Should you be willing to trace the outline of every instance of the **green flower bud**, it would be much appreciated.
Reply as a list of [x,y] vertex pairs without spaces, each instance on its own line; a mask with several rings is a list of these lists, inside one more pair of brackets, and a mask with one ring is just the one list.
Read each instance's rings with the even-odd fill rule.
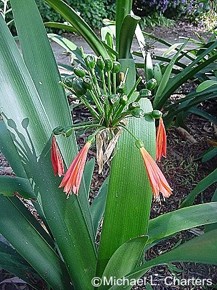
[[98,66],[100,70],[104,70],[105,66],[105,63],[101,56],[97,58],[97,66]]
[[111,71],[113,67],[113,63],[111,59],[105,59],[105,71],[107,72]]
[[90,79],[90,78],[85,77],[84,79],[83,77],[83,85],[87,90],[91,90],[92,88],[92,83]]
[[140,140],[138,138],[135,142],[136,147],[139,149],[143,147],[144,147],[144,143]]
[[65,78],[63,81],[63,83],[67,86],[71,88],[72,86],[72,79],[70,78]]
[[156,88],[157,84],[157,83],[156,79],[153,78],[151,79],[147,82],[146,86],[148,90],[154,90]]
[[85,94],[86,93],[86,89],[82,80],[80,79],[74,79],[72,83],[72,87],[75,92],[75,93],[77,96],[81,96]]
[[125,92],[125,88],[124,84],[120,84],[122,85],[118,86],[116,92],[117,90],[117,93],[123,94]]
[[69,137],[72,133],[73,132],[73,128],[70,126],[66,126],[68,127],[65,127],[62,133],[65,137]]
[[74,71],[75,75],[82,78],[85,77],[86,73],[82,68],[78,67],[77,67],[73,69],[75,70]]
[[118,101],[119,97],[117,94],[112,94],[114,95],[109,95],[109,99],[112,104],[113,104]]
[[133,117],[140,118],[144,116],[144,111],[140,108],[136,108],[132,110],[131,109],[131,113]]
[[113,63],[113,67],[112,71],[113,73],[117,73],[120,72],[121,66],[121,64],[119,62],[115,61]]
[[121,105],[126,105],[128,101],[128,99],[127,95],[123,95],[122,97],[121,95],[120,102]]
[[53,131],[54,135],[59,135],[63,133],[64,129],[62,126],[60,126],[56,127]]
[[130,109],[128,110],[133,110],[139,108],[140,108],[140,104],[137,102],[134,102],[130,103],[128,107]]
[[85,59],[86,66],[90,69],[94,69],[94,68],[96,64],[96,60],[95,56],[91,55],[88,55]]
[[152,94],[150,90],[146,89],[142,89],[139,93],[139,97],[142,98],[146,98],[151,96]]
[[153,110],[151,113],[151,117],[155,119],[158,119],[162,117],[162,112],[158,110]]

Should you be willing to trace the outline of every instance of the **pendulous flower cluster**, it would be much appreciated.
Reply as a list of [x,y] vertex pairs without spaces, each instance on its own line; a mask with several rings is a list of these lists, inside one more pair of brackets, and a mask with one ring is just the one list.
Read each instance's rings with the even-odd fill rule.
[[[77,97],[82,104],[87,108],[92,116],[92,120],[88,123],[74,125],[66,128],[58,127],[54,129],[54,135],[63,135],[67,137],[75,130],[90,128],[94,129],[93,135],[89,137],[87,142],[74,159],[64,175],[64,164],[55,136],[52,137],[51,156],[52,167],[55,175],[64,176],[59,186],[65,192],[67,197],[73,194],[78,195],[84,169],[89,149],[94,140],[100,139],[101,145],[97,144],[97,149],[104,147],[103,143],[108,143],[109,153],[107,152],[106,156],[111,156],[116,144],[119,135],[122,129],[127,131],[134,139],[144,161],[144,163],[155,200],[160,198],[160,193],[165,197],[169,197],[172,191],[163,174],[152,157],[145,148],[141,141],[128,130],[126,126],[128,118],[144,118],[159,119],[159,124],[156,139],[156,160],[160,161],[162,157],[166,157],[166,131],[163,124],[162,113],[156,109],[146,114],[140,107],[139,99],[152,97],[152,91],[157,87],[157,81],[154,79],[149,79],[145,84],[146,87],[137,92],[137,86],[143,80],[140,76],[131,89],[126,90],[126,82],[128,70],[122,73],[120,63],[116,61],[106,60],[92,56],[87,56],[85,59],[86,68],[75,67],[72,80],[64,83],[64,87]],[[101,171],[103,164],[99,165]],[[96,159],[103,159],[101,154],[101,158]]]

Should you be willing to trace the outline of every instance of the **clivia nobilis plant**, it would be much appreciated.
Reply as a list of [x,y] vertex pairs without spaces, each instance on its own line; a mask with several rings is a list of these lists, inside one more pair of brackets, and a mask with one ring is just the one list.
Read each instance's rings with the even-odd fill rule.
[[[160,161],[162,156],[166,157],[166,148],[167,144],[166,135],[166,131],[163,123],[162,114],[159,110],[154,110],[150,112],[146,113],[141,109],[139,101],[143,98],[150,97],[157,84],[156,79],[151,79],[145,83],[145,87],[137,93],[137,86],[142,80],[141,75],[127,94],[126,89],[126,83],[128,68],[125,72],[121,71],[121,66],[120,62],[109,59],[98,58],[93,55],[87,55],[84,60],[86,65],[84,69],[80,66],[74,67],[74,74],[72,78],[68,78],[61,84],[69,91],[78,98],[78,99],[90,112],[92,119],[89,123],[79,124],[65,128],[60,126],[54,129],[53,133],[52,144],[51,157],[54,173],[60,176],[64,176],[59,187],[62,188],[68,197],[73,193],[79,195],[79,189],[84,169],[88,151],[92,144],[96,141],[97,159],[99,166],[99,172],[101,172],[105,160],[102,148],[107,143],[110,149],[106,161],[110,158],[117,142],[118,138],[122,130],[126,130],[135,140],[135,144],[140,151],[148,176],[155,200],[160,200],[160,193],[165,197],[170,197],[172,190],[161,171],[154,160],[145,148],[143,142],[136,137],[126,126],[129,118],[142,118],[159,119],[156,142],[156,160]],[[87,138],[87,142],[75,158],[64,175],[64,165],[55,137],[57,135],[70,136],[73,130],[85,129],[90,128],[95,131]]]

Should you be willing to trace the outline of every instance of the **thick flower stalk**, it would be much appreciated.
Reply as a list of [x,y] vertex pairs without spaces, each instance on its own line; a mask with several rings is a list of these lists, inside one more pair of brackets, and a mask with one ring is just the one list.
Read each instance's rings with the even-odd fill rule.
[[163,197],[168,197],[172,194],[172,190],[163,174],[158,166],[154,160],[144,147],[142,147],[144,146],[140,147],[140,152],[141,152],[148,175],[149,181],[152,188],[153,194],[155,199],[158,200],[160,199],[160,193],[162,193]]
[[166,131],[164,125],[163,120],[161,117],[159,120],[159,126],[158,126],[156,142],[157,143],[156,150],[156,157],[157,161],[160,161],[162,157],[166,157],[167,147],[167,140]]
[[63,186],[64,190],[63,190],[66,194],[68,198],[73,192],[77,196],[79,191],[82,175],[83,175],[84,168],[86,161],[88,151],[92,143],[88,141],[85,145],[80,151],[72,162],[65,175],[60,185],[59,186],[61,189]]
[[64,173],[64,166],[62,157],[58,146],[56,140],[55,136],[52,137],[51,155],[51,161],[54,173],[54,174],[59,176],[60,178]]

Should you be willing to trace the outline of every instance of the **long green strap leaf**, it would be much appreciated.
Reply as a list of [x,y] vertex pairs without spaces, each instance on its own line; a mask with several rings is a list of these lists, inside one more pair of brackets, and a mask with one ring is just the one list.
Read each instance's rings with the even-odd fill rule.
[[36,199],[35,193],[34,192],[30,184],[28,179],[18,177],[4,176],[0,176],[0,194],[2,194],[6,196],[13,196],[15,192],[18,192],[23,198],[30,199]]
[[26,173],[23,167],[20,157],[14,144],[11,136],[5,124],[1,119],[0,122],[0,151],[2,152],[12,168],[15,174],[20,176],[21,177],[27,177]]
[[120,33],[120,38],[119,49],[118,53],[119,53],[118,57],[121,59],[130,58],[131,56],[131,51],[130,51],[134,35],[135,35],[135,30],[138,23],[140,19],[140,17],[128,15],[124,18],[122,25]]
[[[59,179],[52,183],[53,174],[49,151],[51,146],[46,148],[46,161],[45,170],[38,168],[37,157],[40,156],[42,150],[50,137],[52,129],[33,82],[16,46],[14,41],[5,23],[1,18],[0,47],[0,80],[2,97],[0,101],[0,105],[7,117],[15,120],[7,120],[8,126],[16,136],[16,144],[19,149],[25,164],[25,169],[29,177],[34,178],[40,191],[43,209],[50,229],[53,235],[59,242],[58,246],[62,250],[62,254],[67,261],[68,268],[73,281],[78,287],[83,288],[90,287],[90,281],[95,271],[96,255],[95,251],[94,238],[89,209],[85,190],[81,188],[80,197],[73,196],[67,201],[64,194],[58,187],[60,183]],[[81,240],[88,244],[84,253]],[[74,249],[81,248],[81,251],[71,251],[72,247]],[[87,279],[82,276],[87,274]],[[46,178],[49,174],[48,183]],[[79,236],[79,240],[74,238]],[[64,244],[67,240],[67,246]],[[71,212],[74,216],[73,220]],[[86,273],[83,269],[87,269]]]
[[4,114],[8,127],[13,134],[16,134],[16,147],[19,148],[19,152],[25,157],[27,148],[23,148],[24,144],[20,145],[25,141],[26,147],[31,148],[34,143],[34,150],[33,154],[38,156],[41,152],[46,142],[50,136],[52,130],[50,126],[49,120],[42,105],[37,91],[29,73],[25,65],[14,40],[7,26],[2,17],[0,17],[0,69],[0,85],[1,95],[0,104],[1,110]]
[[[206,232],[217,229],[217,222],[215,223],[206,225],[204,231]],[[217,187],[214,193],[212,198],[212,202],[217,202]]]
[[41,155],[36,168],[38,168],[37,172],[33,177],[33,179],[38,186],[42,202],[46,220],[50,228],[67,267],[70,276],[76,289],[92,289],[91,280],[95,275],[96,267],[96,251],[95,246],[88,230],[88,226],[85,220],[84,210],[79,202],[80,194],[78,197],[74,194],[67,199],[65,194],[62,189],[58,188],[60,183],[60,178],[53,175],[53,173],[48,151],[50,147],[50,143],[48,143]]
[[192,206],[174,211],[169,213],[166,213],[154,219],[150,220],[148,233],[149,237],[149,243],[154,242],[172,235],[178,232],[207,224],[217,223],[217,202],[212,202],[205,204]]
[[0,242],[0,268],[1,268],[11,273],[12,273],[20,278],[25,281],[35,289],[41,290],[41,286],[37,286],[38,281],[40,281],[40,278],[27,262],[11,247],[2,242]]
[[[190,262],[210,264],[217,265],[217,230],[213,230],[189,241],[165,254],[161,255],[156,258],[146,262],[143,266],[139,267],[134,271],[128,274],[125,278],[129,280],[132,279],[137,279],[144,275],[149,269],[153,267],[158,265],[165,264],[173,262]],[[118,290],[122,289],[126,290],[130,290],[132,286],[114,286],[108,289],[113,290]]]
[[194,189],[189,193],[185,200],[181,203],[181,207],[185,207],[191,205],[192,205],[197,195],[198,195],[202,192],[208,187],[217,181],[217,169],[216,169],[212,172],[198,183]]
[[[15,23],[18,34],[24,60],[39,95],[41,103],[45,110],[49,120],[52,130],[58,126],[68,126],[72,124],[72,121],[68,103],[63,88],[59,83],[61,79],[58,70],[52,50],[43,24],[38,10],[34,0],[11,0],[11,4]],[[77,153],[77,147],[76,140],[73,134],[70,138],[62,138],[58,140],[62,154],[67,165],[69,165],[72,157]],[[29,28],[31,25],[31,34]]]
[[[146,244],[148,239],[148,236],[142,236],[130,240],[125,243],[118,248],[110,259],[104,271],[102,276],[105,277],[109,278],[113,277],[120,278],[126,275],[135,269],[142,256]],[[102,286],[103,287],[99,289],[107,289],[110,287]]]
[[211,52],[217,48],[217,41],[215,41],[211,46],[202,53],[190,64],[183,70],[173,78],[164,91],[160,99],[156,102],[155,107],[156,109],[160,109],[162,108],[169,97],[176,89],[186,81],[191,78],[198,72],[200,71],[207,66],[217,60],[217,55],[216,53],[208,58],[209,59],[205,59],[201,62],[202,59]]
[[44,22],[45,27],[52,28],[56,28],[60,30],[65,30],[69,32],[73,32],[72,33],[77,32],[77,31],[72,25],[66,24],[55,22]]
[[169,78],[170,78],[173,67],[180,53],[185,46],[186,46],[187,42],[183,43],[177,52],[172,58],[165,71],[163,75],[154,98],[153,106],[155,107],[161,99],[162,95],[163,92],[168,84]]
[[132,6],[133,1],[131,0],[116,0],[116,51],[120,52],[119,51],[120,44],[121,32],[121,28],[125,17],[131,12]]
[[60,0],[46,0],[47,3],[59,13],[61,14],[63,18],[71,24],[77,31],[80,35],[84,37],[84,38],[97,55],[101,55],[104,58],[109,58],[109,56],[102,42],[95,33],[84,20],[80,17],[76,11],[64,2]]
[[91,212],[91,215],[93,222],[95,234],[96,234],[101,221],[104,214],[106,202],[107,195],[108,189],[108,181],[109,181],[108,177],[107,177],[100,188],[98,194],[94,199],[92,203],[90,208]]
[[[98,275],[101,276],[107,263],[110,258],[120,245],[132,238],[147,234],[147,230],[152,196],[152,193],[139,149],[136,148],[134,139],[128,132],[123,131],[121,136],[117,145],[117,150],[113,159],[111,169],[105,214],[99,250],[98,267]],[[143,140],[146,148],[154,157],[155,153],[155,125],[153,120],[148,121],[144,119],[133,120],[129,121],[128,129],[132,131],[139,139]],[[126,83],[128,86],[129,91],[134,84],[135,78],[135,71],[131,71],[134,67],[133,60],[122,60],[122,70],[130,69]],[[152,107],[150,101],[145,99],[141,106],[146,113],[152,111]]]
[[17,208],[15,200],[17,198],[9,198],[0,196],[0,232],[11,244],[17,251],[37,272],[49,285],[55,289],[71,289],[70,282],[65,266],[55,252],[42,237],[39,233],[26,218],[21,211]]

